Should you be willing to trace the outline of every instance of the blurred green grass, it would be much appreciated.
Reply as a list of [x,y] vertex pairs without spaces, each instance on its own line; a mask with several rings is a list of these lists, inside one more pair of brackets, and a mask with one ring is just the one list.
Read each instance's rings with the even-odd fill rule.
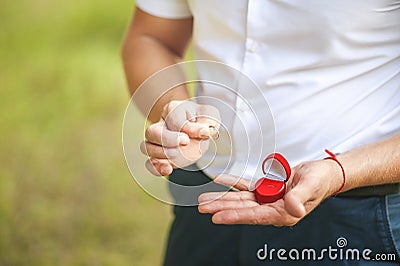
[[0,118],[0,265],[160,265],[167,231],[171,217],[170,207],[153,199],[142,191],[132,179],[124,162],[121,144],[121,127],[124,110],[129,100],[123,75],[119,53],[121,40],[132,13],[134,2],[129,0],[109,1],[102,0],[78,1],[23,0],[19,1],[3,0],[0,4]]

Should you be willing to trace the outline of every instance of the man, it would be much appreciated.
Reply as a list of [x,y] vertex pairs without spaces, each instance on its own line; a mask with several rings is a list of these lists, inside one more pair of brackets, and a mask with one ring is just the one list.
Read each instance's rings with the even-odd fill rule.
[[[165,265],[255,265],[266,264],[279,265],[294,261],[294,265],[375,265],[380,254],[395,254],[397,260],[379,260],[380,265],[398,265],[400,251],[400,2],[391,0],[357,0],[269,1],[251,0],[247,1],[173,0],[164,1],[145,0],[137,2],[137,8],[123,47],[123,57],[127,79],[132,93],[152,74],[175,63],[176,58],[182,57],[189,42],[193,41],[195,58],[223,62],[249,76],[260,88],[274,116],[277,151],[283,153],[294,167],[284,198],[270,204],[259,204],[250,189],[247,171],[242,178],[227,174],[216,177],[215,182],[224,185],[219,188],[222,192],[205,193],[199,197],[200,207],[174,207],[175,219],[171,229],[165,261]],[[195,153],[200,141],[209,139],[218,127],[218,112],[206,105],[185,102],[190,97],[184,86],[179,86],[165,93],[163,89],[153,88],[140,96],[141,105],[152,105],[148,118],[155,123],[147,129],[146,140],[142,145],[142,151],[150,157],[146,165],[153,174],[169,175],[173,182],[189,185],[206,183],[215,176],[219,167],[212,165],[203,171],[172,170],[182,165],[174,163],[174,157],[183,156],[178,152],[185,148],[188,155]],[[346,257],[345,247],[371,253],[359,259]],[[209,89],[202,89],[198,94],[219,98],[221,94]],[[339,155],[329,155],[330,160],[323,160],[323,148],[328,148]],[[239,107],[240,99],[222,99],[230,105]],[[235,186],[239,191],[224,192],[226,186]],[[241,225],[230,226],[217,224],[257,224],[257,226]],[[241,165],[241,159],[237,157],[232,166]],[[207,75],[207,69],[199,69],[200,75]],[[225,161],[217,152],[216,162]],[[241,144],[233,139],[233,149]],[[307,253],[309,248],[315,250],[317,255]],[[226,119],[233,121],[235,117],[222,115]],[[193,156],[193,164],[202,156]],[[206,115],[206,119],[192,119]],[[344,246],[339,240],[348,240]],[[148,99],[159,98],[155,103]],[[237,173],[228,169],[227,173]]]

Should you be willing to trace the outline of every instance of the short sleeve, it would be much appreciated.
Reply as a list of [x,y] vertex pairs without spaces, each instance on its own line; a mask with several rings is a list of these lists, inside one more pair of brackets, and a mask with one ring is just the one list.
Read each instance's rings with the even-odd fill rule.
[[192,16],[190,9],[188,5],[187,0],[136,0],[136,6],[142,10],[154,16],[171,19],[175,19],[188,18]]

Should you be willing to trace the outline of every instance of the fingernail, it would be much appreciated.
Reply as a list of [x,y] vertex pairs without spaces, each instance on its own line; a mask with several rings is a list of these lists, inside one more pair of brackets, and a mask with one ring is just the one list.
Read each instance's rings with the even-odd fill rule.
[[205,205],[210,203],[216,200],[218,197],[205,193],[205,194],[200,195],[199,199],[198,197],[199,204]]
[[178,136],[178,143],[181,145],[185,145],[189,144],[190,140],[189,137],[185,134],[180,134],[182,135]]
[[169,175],[171,172],[171,167],[168,165],[164,165],[166,166],[162,166],[160,170],[161,174],[164,176]]
[[214,179],[214,181],[219,181],[219,180],[223,181],[227,181],[228,179],[228,181],[232,180],[232,177],[229,175],[224,174],[221,174],[217,175]]
[[201,194],[200,196],[199,194],[198,201],[200,204],[205,201],[204,197],[205,198],[204,194]]
[[230,175],[220,174],[222,175],[216,176],[218,177],[214,179],[214,182],[219,184],[232,185],[236,184],[239,180],[241,178]]
[[204,193],[202,194],[198,197],[198,202],[201,204],[208,203],[212,200],[215,198],[212,198],[208,193]]

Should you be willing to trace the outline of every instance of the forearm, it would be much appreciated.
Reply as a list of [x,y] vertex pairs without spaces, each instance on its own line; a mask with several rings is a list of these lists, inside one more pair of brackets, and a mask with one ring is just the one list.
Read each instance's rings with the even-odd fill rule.
[[[392,183],[400,183],[400,134],[388,139],[354,149],[350,151],[337,156],[338,159],[343,166],[345,171],[347,180],[344,189],[344,191],[359,187]],[[341,172],[338,171],[340,179],[341,177]]]
[[[133,94],[142,83],[146,79],[156,72],[166,67],[174,64],[177,57],[178,56],[161,44],[156,40],[148,36],[140,36],[137,38],[130,37],[128,33],[128,35],[122,49],[122,55],[125,73],[131,95]],[[150,121],[154,122],[159,120],[162,111],[162,107],[171,100],[181,100],[189,98],[185,86],[180,86],[172,89],[166,92],[166,89],[161,86],[154,86],[150,89],[146,88],[146,92],[137,93],[135,96],[135,103],[146,116],[150,110],[149,119]]]
[[183,74],[177,68],[157,74],[157,78],[150,79],[140,90],[137,90],[140,85],[153,74],[163,69],[176,63],[176,59],[183,57],[187,46],[191,38],[192,28],[192,18],[178,19],[166,19],[150,15],[138,8],[136,8],[122,47],[122,56],[124,67],[126,77],[131,94],[134,94],[134,99],[135,103],[141,111],[150,121],[154,122],[159,121],[164,105],[172,100],[183,100],[188,98],[188,94],[185,86],[174,87],[178,84],[182,84]]

